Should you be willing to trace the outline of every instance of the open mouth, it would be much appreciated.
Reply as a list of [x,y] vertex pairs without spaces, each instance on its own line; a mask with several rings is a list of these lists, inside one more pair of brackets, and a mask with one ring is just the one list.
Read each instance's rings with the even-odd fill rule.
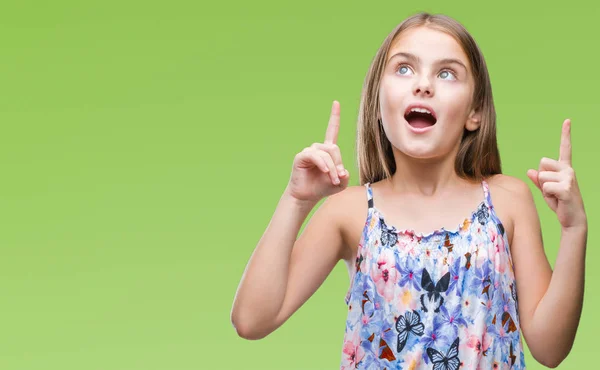
[[404,117],[409,124],[410,125],[415,128],[426,128],[435,125],[437,119],[432,111],[424,108],[409,108],[406,113]]

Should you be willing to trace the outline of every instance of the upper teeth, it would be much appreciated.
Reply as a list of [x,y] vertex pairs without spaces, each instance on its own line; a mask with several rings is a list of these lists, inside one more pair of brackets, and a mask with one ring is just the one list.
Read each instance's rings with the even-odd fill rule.
[[433,115],[432,114],[429,110],[428,110],[424,108],[413,108],[409,111],[414,112],[425,113]]

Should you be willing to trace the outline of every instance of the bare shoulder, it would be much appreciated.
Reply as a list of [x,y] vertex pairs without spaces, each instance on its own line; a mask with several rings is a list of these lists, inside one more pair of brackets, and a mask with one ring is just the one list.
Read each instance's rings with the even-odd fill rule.
[[344,212],[353,209],[351,207],[360,206],[361,200],[366,211],[367,207],[367,198],[366,187],[361,185],[357,185],[353,186],[349,186],[341,192],[329,196],[326,200],[330,207],[334,207],[339,210]]
[[487,181],[490,186],[490,190],[497,190],[505,195],[524,197],[528,197],[531,195],[531,191],[527,183],[519,178],[503,174],[497,174],[490,177]]
[[342,191],[327,198],[325,202],[329,211],[328,213],[335,218],[335,223],[342,236],[344,247],[344,260],[349,261],[353,261],[362,232],[368,213],[368,205],[366,187],[362,185],[357,185],[348,187]]
[[512,244],[512,238],[514,231],[515,217],[521,206],[533,203],[533,198],[531,190],[526,182],[516,177],[502,174],[498,174],[490,177],[486,180],[489,186],[490,194],[494,205],[495,211],[505,228],[508,236],[509,244]]

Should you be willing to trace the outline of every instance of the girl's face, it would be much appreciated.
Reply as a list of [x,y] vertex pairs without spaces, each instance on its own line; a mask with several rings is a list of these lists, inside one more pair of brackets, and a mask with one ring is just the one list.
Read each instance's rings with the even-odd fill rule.
[[[404,31],[391,45],[379,90],[382,123],[388,139],[395,148],[410,157],[422,159],[439,159],[450,153],[459,146],[464,129],[473,130],[479,128],[480,116],[471,110],[474,83],[467,57],[458,42],[451,35],[426,27],[417,27]],[[412,111],[413,106],[422,112]],[[428,110],[431,114],[424,111],[418,107]]]

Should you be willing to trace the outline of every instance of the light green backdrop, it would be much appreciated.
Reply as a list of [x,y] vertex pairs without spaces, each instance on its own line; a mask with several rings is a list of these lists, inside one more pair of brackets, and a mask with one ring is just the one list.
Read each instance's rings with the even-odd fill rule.
[[[252,342],[238,338],[229,322],[232,299],[247,260],[267,224],[289,177],[293,156],[310,143],[323,140],[332,100],[342,102],[340,144],[355,185],[354,139],[359,98],[366,70],[382,40],[401,20],[419,10],[444,13],[457,18],[472,32],[487,57],[499,119],[498,135],[505,173],[527,180],[526,169],[535,167],[542,156],[557,157],[562,119],[572,117],[574,163],[585,199],[590,223],[586,299],[582,321],[574,348],[560,369],[579,369],[596,367],[600,303],[596,212],[600,198],[596,191],[600,125],[598,118],[598,48],[600,4],[573,1],[556,3],[440,1],[416,4],[394,1],[213,2],[181,1],[59,1],[2,2],[0,15],[0,370],[39,370],[335,369],[339,367],[346,310],[343,300],[348,284],[348,273],[340,262],[324,285],[285,325],[264,340]],[[559,231],[557,219],[535,191],[548,255],[553,263],[557,253]],[[541,369],[528,354],[529,369]]]

